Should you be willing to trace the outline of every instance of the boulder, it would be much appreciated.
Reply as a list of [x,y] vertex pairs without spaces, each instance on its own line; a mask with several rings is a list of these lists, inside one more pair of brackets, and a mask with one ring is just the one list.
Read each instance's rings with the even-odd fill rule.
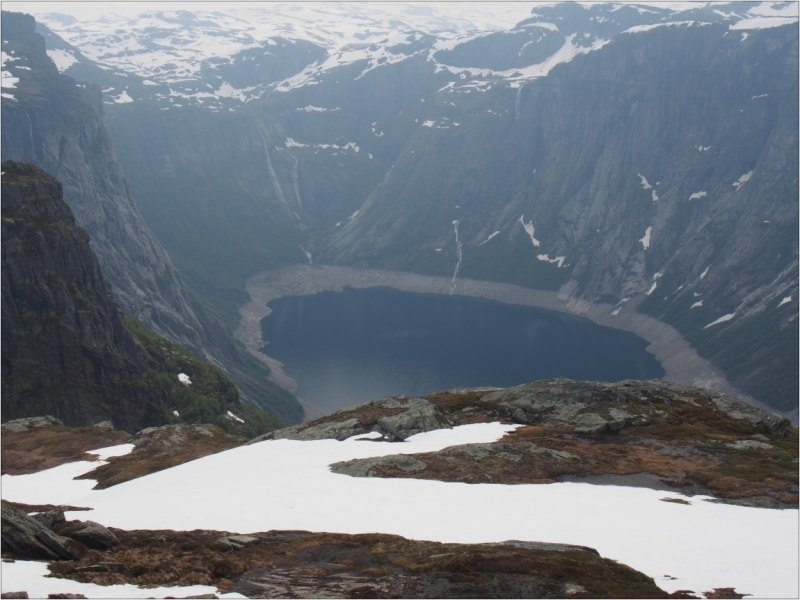
[[735,419],[746,420],[773,433],[779,433],[790,429],[791,425],[788,419],[738,399],[733,398],[723,395],[713,398],[713,402],[729,417]]
[[43,427],[58,425],[64,425],[61,420],[49,415],[45,416],[22,418],[9,421],[3,424],[1,428],[3,432],[22,432]]
[[69,560],[78,558],[86,551],[71,540],[56,534],[40,522],[5,502],[2,502],[2,551],[16,557],[37,560]]
[[30,516],[37,521],[49,529],[53,530],[59,525],[66,522],[64,511],[61,508],[39,513]]
[[437,418],[439,413],[437,408],[427,400],[420,398],[410,398],[407,404],[408,408],[405,412],[389,416],[381,417],[376,421],[379,429],[389,441],[404,440],[418,433],[439,429],[446,427]]
[[115,535],[104,526],[93,521],[76,521],[67,523],[65,526],[58,529],[59,534],[80,542],[90,548],[98,550],[107,550],[119,544],[119,541]]
[[358,477],[372,477],[374,474],[373,469],[377,467],[392,467],[405,472],[417,472],[425,469],[427,464],[411,456],[405,455],[394,455],[389,456],[360,459],[355,459],[347,461],[331,464],[331,472]]

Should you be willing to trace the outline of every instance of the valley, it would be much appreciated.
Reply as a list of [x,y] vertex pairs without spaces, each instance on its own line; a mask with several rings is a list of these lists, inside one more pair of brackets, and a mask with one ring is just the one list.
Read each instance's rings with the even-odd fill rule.
[[798,597],[798,138],[798,3],[787,2],[212,3],[32,3],[9,0],[2,9],[2,596],[11,597],[384,597],[701,598]]

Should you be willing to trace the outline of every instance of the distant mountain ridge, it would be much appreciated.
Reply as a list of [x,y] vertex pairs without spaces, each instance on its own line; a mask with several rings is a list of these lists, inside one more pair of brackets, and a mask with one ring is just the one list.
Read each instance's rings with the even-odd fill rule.
[[[103,51],[105,42],[93,26],[46,19],[51,29],[106,63],[90,72],[90,60],[63,45],[79,59],[63,71],[81,68],[105,88],[108,125],[146,218],[198,293],[234,320],[245,279],[262,269],[308,261],[401,270],[454,277],[496,280],[555,290],[572,304],[601,301],[617,304],[612,315],[637,309],[675,326],[736,385],[775,408],[789,412],[797,407],[797,193],[797,5],[768,2],[715,4],[682,11],[634,5],[558,3],[539,7],[510,30],[445,32],[420,22],[376,23],[358,44],[347,20],[314,36],[295,27],[260,37],[257,15],[249,29],[235,26],[216,69],[198,66],[181,81],[155,42],[171,36],[196,53],[198,40],[222,27],[207,15],[179,23],[171,13],[152,14],[128,22],[135,30],[125,35],[145,47],[140,59]],[[271,67],[291,55],[293,64],[309,63],[288,78]],[[192,230],[215,242],[200,255]],[[67,44],[51,35],[48,45]]]

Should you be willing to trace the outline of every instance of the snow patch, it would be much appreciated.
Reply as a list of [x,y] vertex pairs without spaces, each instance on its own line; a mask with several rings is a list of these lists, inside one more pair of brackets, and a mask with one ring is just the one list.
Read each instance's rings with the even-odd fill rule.
[[618,308],[611,312],[612,317],[613,316],[619,315],[620,309]]
[[189,377],[189,376],[184,373],[181,373],[177,375],[179,382],[186,386],[188,386],[192,383]]
[[654,282],[646,293],[647,296],[651,295],[656,289],[658,284],[656,283],[658,282]]
[[646,178],[646,177],[641,174],[636,174],[640,177],[641,181],[641,184],[643,189],[648,189],[652,188],[652,184],[651,186]]
[[[5,483],[22,477],[3,476],[3,494],[11,501],[78,505],[94,508],[90,518],[107,526],[128,529],[208,529],[245,532],[279,530],[327,531],[354,534],[378,532],[449,543],[486,543],[512,539],[561,541],[593,547],[600,553],[653,577],[663,586],[679,586],[670,589],[706,590],[724,586],[749,591],[757,597],[796,597],[798,510],[770,510],[706,502],[704,496],[695,496],[687,507],[659,501],[666,496],[681,499],[681,494],[640,488],[569,483],[519,485],[471,484],[410,479],[357,478],[330,472],[329,465],[335,462],[386,455],[425,453],[456,445],[494,442],[516,426],[493,423],[462,426],[419,434],[402,443],[386,444],[328,440],[305,442],[288,440],[266,441],[221,452],[103,490],[94,490],[59,502],[49,498],[36,502],[26,499]],[[475,519],[464,528],[465,517],[484,513],[487,506],[492,506],[492,519]],[[533,507],[548,518],[519,518]],[[52,496],[63,488],[61,481],[51,481],[48,490]],[[619,515],[626,515],[626,535],[619,535]],[[154,589],[145,589],[147,596],[159,596]],[[676,579],[665,582],[664,573]]]
[[255,90],[257,86],[253,86],[244,88],[234,88],[229,82],[223,82],[213,95],[218,98],[230,98],[245,102],[249,99],[248,92]]
[[59,72],[62,73],[74,64],[78,63],[79,61],[74,55],[73,53],[67,50],[59,49],[54,49],[52,50],[46,50],[47,55],[55,64]]
[[753,30],[771,28],[777,27],[798,22],[798,17],[757,17],[744,19],[734,24],[729,27],[730,30]]
[[120,95],[116,97],[112,97],[115,103],[120,103],[118,104],[126,103],[130,103],[134,101],[128,94],[127,91],[123,91]]
[[498,231],[493,232],[488,238],[479,244],[480,247],[492,239],[500,233],[499,229]]
[[533,246],[538,247],[540,246],[540,242],[534,236],[535,230],[531,220],[527,225],[524,221],[524,213],[519,219],[519,221],[523,226],[526,232],[527,232],[531,239]]
[[89,583],[83,583],[69,579],[64,579],[51,576],[46,562],[16,560],[2,565],[3,590],[27,590],[29,598],[47,598],[55,589],[61,593],[78,595],[78,597],[112,599],[182,597],[195,597],[205,594],[211,594],[221,598],[247,598],[237,593],[221,594],[215,586],[200,585],[169,587],[141,588],[131,584],[120,584],[105,586]]
[[658,201],[659,199],[655,189],[653,189],[652,192],[652,200],[654,203]]
[[792,296],[787,296],[789,297],[784,297],[778,305],[778,307],[780,307],[792,301]]
[[142,84],[148,86],[157,86],[158,84],[148,79],[146,79],[142,81]]
[[643,238],[639,239],[643,246],[644,250],[646,250],[649,248],[651,239],[652,226],[647,228]]
[[703,300],[696,302],[695,303],[691,305],[690,309],[692,309],[703,306]]
[[699,191],[701,192],[696,192],[691,194],[689,197],[689,201],[702,198],[706,196],[708,192],[704,191]]
[[314,112],[319,112],[336,111],[341,109],[339,107],[331,109],[321,107],[317,107],[312,105],[307,106],[302,108],[296,108],[295,111]]
[[172,411],[172,412],[175,417],[180,417],[179,411],[175,410]]
[[244,424],[245,422],[244,420],[237,416],[229,410],[228,409],[226,416],[229,419]]
[[710,268],[710,265],[701,273],[700,278],[701,280],[704,279],[708,272]]
[[308,145],[296,142],[293,138],[289,137],[288,136],[285,142],[285,145],[287,148],[292,147],[307,147]]
[[706,325],[703,329],[706,329],[715,325],[729,321],[734,318],[736,313],[731,313],[725,315]]
[[536,256],[538,260],[547,262],[552,263],[558,263],[558,268],[562,268],[564,262],[566,258],[565,256],[558,256],[552,259],[550,259],[548,254],[541,254]]
[[751,97],[751,100],[768,97],[768,94],[760,94],[762,95],[758,95]]
[[711,146],[704,146],[700,145],[697,147],[700,152],[707,151],[711,149]]
[[750,180],[750,179],[753,174],[752,170],[740,176],[740,177],[737,181],[732,184],[738,191],[741,187],[745,183]]

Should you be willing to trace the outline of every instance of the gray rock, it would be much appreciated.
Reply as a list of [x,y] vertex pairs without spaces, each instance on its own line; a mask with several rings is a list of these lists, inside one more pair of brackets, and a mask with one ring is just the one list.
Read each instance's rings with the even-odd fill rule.
[[760,450],[772,449],[774,446],[770,444],[759,441],[753,440],[737,440],[736,442],[724,444],[727,446],[739,450],[747,450],[751,449]]
[[762,426],[771,432],[780,432],[788,430],[791,426],[789,420],[783,417],[740,400],[723,395],[713,398],[713,402],[728,416],[735,419],[740,419],[747,420],[757,426]]
[[38,560],[71,560],[79,557],[79,553],[76,548],[71,547],[71,540],[56,534],[36,520],[5,502],[2,502],[2,551],[16,557]]
[[331,472],[358,477],[372,477],[374,474],[373,469],[377,467],[392,467],[408,473],[418,472],[425,469],[427,465],[423,462],[411,456],[403,455],[388,456],[362,459],[356,459],[344,462],[334,463],[331,467]]
[[106,550],[114,547],[120,543],[114,534],[102,525],[93,521],[76,522],[58,530],[60,534],[80,542],[90,548],[101,550]]
[[577,426],[573,430],[574,432],[591,434],[598,433],[605,433],[609,428],[609,422],[596,413],[584,413],[577,416],[574,421]]
[[0,594],[0,598],[5,599],[28,599],[29,597],[27,591],[17,591],[13,592],[4,592]]
[[62,523],[66,522],[64,511],[61,509],[54,509],[54,510],[38,513],[30,516],[37,521],[49,529],[53,529]]
[[94,427],[110,430],[115,430],[115,426],[114,425],[111,421],[107,420],[94,424]]
[[599,556],[599,552],[594,548],[576,545],[555,543],[528,541],[509,540],[501,542],[482,544],[488,546],[510,546],[523,549],[554,551],[562,552],[575,551],[583,551],[595,554]]
[[256,544],[260,541],[257,537],[245,535],[237,535],[233,536],[227,536],[227,540],[232,543],[244,547],[251,546]]
[[46,416],[23,418],[12,420],[5,423],[1,426],[2,431],[17,432],[26,431],[43,427],[58,425],[64,425],[61,420],[47,414]]
[[382,417],[377,420],[377,424],[390,441],[399,440],[404,440],[418,433],[439,429],[446,427],[437,418],[438,410],[434,405],[422,398],[411,398],[407,404],[408,408],[405,412],[390,416]]

